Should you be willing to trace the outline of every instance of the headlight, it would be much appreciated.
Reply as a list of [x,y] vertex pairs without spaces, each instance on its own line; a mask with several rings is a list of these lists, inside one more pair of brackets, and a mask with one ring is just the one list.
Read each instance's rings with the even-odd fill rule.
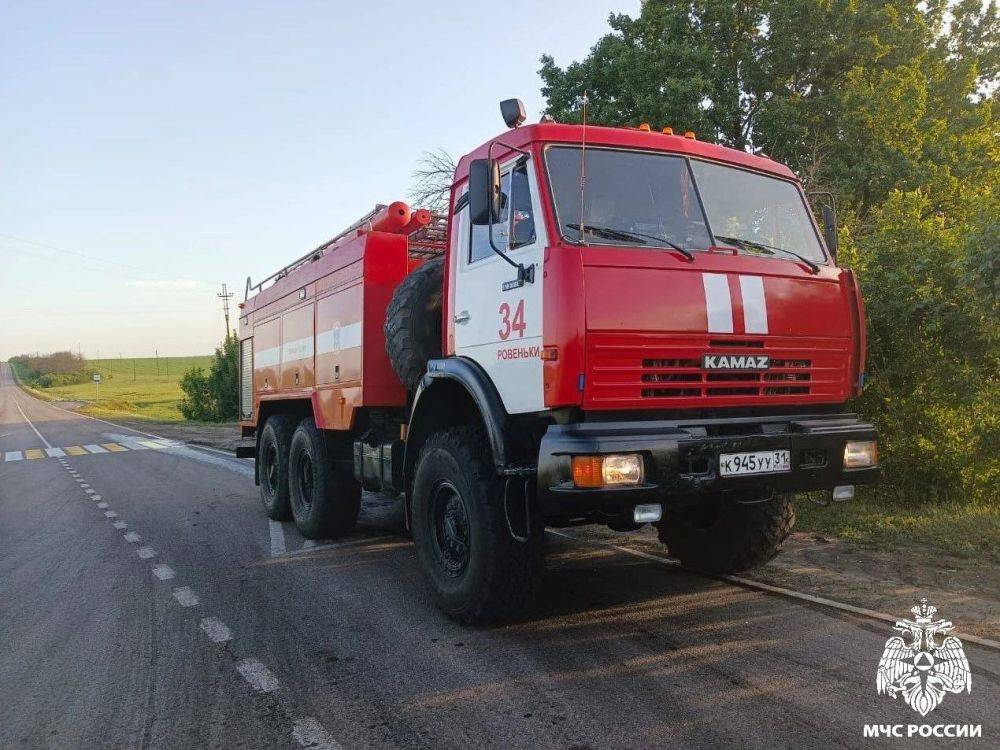
[[848,441],[845,446],[844,453],[843,465],[845,469],[852,469],[870,467],[876,465],[877,461],[877,443],[874,441]]
[[642,455],[636,454],[611,454],[600,456],[574,456],[572,460],[573,481],[575,486],[586,488],[598,488],[608,486],[624,486],[641,484],[644,479]]

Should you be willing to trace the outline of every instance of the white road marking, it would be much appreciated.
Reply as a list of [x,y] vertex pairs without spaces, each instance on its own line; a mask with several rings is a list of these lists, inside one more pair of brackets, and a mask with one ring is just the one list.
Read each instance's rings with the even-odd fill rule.
[[303,545],[303,548],[284,553],[283,557],[291,557],[337,549],[388,540],[395,540],[402,541],[404,537],[389,535],[368,537],[341,542],[319,545],[315,544],[311,546]]
[[93,489],[89,488],[87,488],[86,490],[85,488],[85,493],[92,496],[96,494],[96,493]]
[[109,452],[104,448],[96,444],[92,444],[83,446],[85,450],[93,454],[99,454]]
[[112,510],[108,510],[104,512],[105,517],[110,518],[115,518],[118,516],[117,512],[116,512]]
[[314,717],[306,717],[297,720],[293,723],[292,736],[301,746],[310,750],[342,750],[342,746],[338,743],[332,737]]
[[270,544],[272,558],[286,553],[286,547],[284,533],[282,524],[279,521],[269,520]]
[[200,627],[213,643],[222,643],[230,641],[233,637],[229,628],[220,620],[214,617],[204,618],[200,621]]
[[142,547],[137,550],[137,555],[142,559],[150,559],[156,555],[156,553],[154,549],[150,547]]
[[167,446],[159,442],[151,440],[143,440],[137,442],[141,445],[153,449],[161,449]]
[[19,461],[23,460],[23,453],[20,451],[10,451],[5,453],[5,460],[9,462],[15,461]]
[[312,548],[317,546],[315,540],[309,539],[304,539],[302,547],[305,548]]
[[141,539],[140,535],[133,531],[134,532],[129,532],[124,535],[125,540],[130,543],[138,543]]
[[152,572],[159,580],[164,581],[175,578],[175,571],[167,565],[162,563],[152,567]]
[[99,502],[101,503],[97,503],[97,507],[100,509],[106,509],[109,507],[107,502]]
[[728,281],[726,274],[709,273],[702,273],[702,277],[706,302],[707,328],[708,332],[733,333],[733,316]]
[[94,494],[96,495],[92,495],[90,499],[94,500],[95,502],[103,500],[101,495]]
[[82,486],[80,487],[86,489],[90,488],[90,485],[86,483],[83,483],[79,486]]
[[46,454],[50,457],[58,457],[67,455],[62,449],[58,448],[46,448]]
[[250,685],[258,692],[272,692],[278,689],[279,685],[277,678],[271,673],[263,663],[256,659],[248,658],[237,663],[236,667],[239,672]]
[[768,334],[768,323],[765,294],[762,276],[744,276],[740,275],[739,280],[743,306],[745,333],[750,334]]
[[123,521],[117,521],[113,523],[114,528],[121,530],[127,528],[127,523]]
[[180,605],[184,607],[191,607],[199,605],[199,598],[190,587],[185,587],[174,588],[173,595]]
[[34,425],[27,417],[21,408],[16,398],[12,398],[16,407],[24,420],[35,433],[41,441],[45,447],[50,449],[54,447],[41,435],[41,434]]

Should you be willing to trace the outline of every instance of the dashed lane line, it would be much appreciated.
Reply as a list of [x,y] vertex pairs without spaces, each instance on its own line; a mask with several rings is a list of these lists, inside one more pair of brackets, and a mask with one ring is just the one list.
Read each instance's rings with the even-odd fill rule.
[[183,587],[175,588],[173,591],[173,595],[180,605],[184,607],[190,607],[197,606],[200,601],[198,597],[190,587],[185,586]]
[[133,531],[132,531],[125,534],[123,538],[130,543],[138,543],[141,539],[140,535]]
[[123,521],[117,521],[113,523],[113,527],[119,530],[123,530],[123,529],[127,528],[127,523]]
[[153,573],[159,580],[164,581],[173,579],[175,576],[174,570],[167,565],[161,563],[152,568]]
[[256,659],[252,658],[246,658],[237,663],[236,667],[239,672],[244,678],[256,691],[268,693],[276,691],[280,686],[278,680],[263,663]]
[[100,502],[96,504],[99,509],[107,509],[109,506],[107,502]]
[[269,520],[270,546],[272,558],[286,554],[286,546],[283,527],[280,522],[273,520]]
[[310,750],[342,750],[342,746],[331,736],[314,717],[305,717],[297,720],[293,723],[292,736],[301,746]]
[[200,622],[200,627],[212,642],[217,644],[230,641],[233,637],[229,628],[220,620],[214,617],[203,618]]
[[156,551],[152,548],[147,546],[139,548],[136,552],[139,558],[144,559],[150,559],[156,556]]
[[105,517],[110,518],[115,518],[119,515],[116,511],[110,510],[108,510],[104,512]]

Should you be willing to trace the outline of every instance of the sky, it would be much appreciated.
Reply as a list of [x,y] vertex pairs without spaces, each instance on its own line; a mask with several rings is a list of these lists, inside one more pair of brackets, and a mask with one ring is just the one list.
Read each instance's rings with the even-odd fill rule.
[[0,0],[0,360],[22,352],[80,349],[86,357],[191,355],[211,352],[225,332],[220,293],[223,282],[242,301],[246,277],[263,278],[340,231],[377,204],[406,198],[422,153],[442,147],[457,158],[504,130],[497,102],[508,97],[522,98],[531,121],[543,111],[538,57],[548,52],[561,66],[582,58],[606,30],[609,12],[638,13],[640,0],[509,0],[501,5],[450,0],[421,4],[391,0],[372,2],[185,1],[47,2],[43,0]]

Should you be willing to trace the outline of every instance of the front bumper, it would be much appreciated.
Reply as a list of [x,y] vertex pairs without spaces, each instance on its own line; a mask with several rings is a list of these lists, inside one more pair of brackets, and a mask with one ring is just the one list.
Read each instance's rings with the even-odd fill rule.
[[[879,480],[880,468],[843,469],[844,446],[848,440],[876,440],[875,428],[852,414],[829,414],[676,421],[588,422],[550,426],[541,442],[538,466],[538,493],[543,513],[548,517],[572,517],[592,515],[619,516],[644,503],[681,504],[695,502],[702,496],[725,494],[737,499],[758,499],[773,492],[794,492],[829,489],[839,485],[873,484]],[[639,453],[644,457],[645,483],[635,487],[603,489],[580,489],[573,486],[571,463],[573,454]],[[724,477],[719,476],[719,454],[788,449],[791,455],[791,471],[780,473]]]

